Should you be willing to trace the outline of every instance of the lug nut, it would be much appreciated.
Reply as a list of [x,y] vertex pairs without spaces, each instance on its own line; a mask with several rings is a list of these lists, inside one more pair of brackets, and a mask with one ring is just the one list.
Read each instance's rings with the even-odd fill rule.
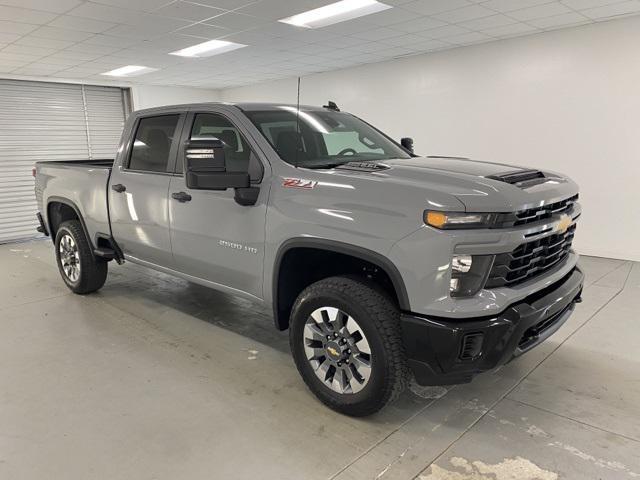
[[337,362],[337,365],[340,366],[342,365],[341,362]]
[[337,338],[338,337],[338,333],[334,333],[334,337]]

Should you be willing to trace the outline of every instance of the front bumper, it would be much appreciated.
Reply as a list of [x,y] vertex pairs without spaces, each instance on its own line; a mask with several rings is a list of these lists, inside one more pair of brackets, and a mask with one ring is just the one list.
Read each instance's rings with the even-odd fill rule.
[[479,373],[493,369],[506,363],[538,345],[558,330],[571,314],[582,293],[584,274],[576,267],[559,281],[509,307],[497,316],[463,319],[450,319],[403,314],[401,318],[403,341],[409,364],[419,385],[440,385],[466,383]]

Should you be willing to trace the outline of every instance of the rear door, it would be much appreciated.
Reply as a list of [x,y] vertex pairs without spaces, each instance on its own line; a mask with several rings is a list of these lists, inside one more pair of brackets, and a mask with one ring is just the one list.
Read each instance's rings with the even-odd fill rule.
[[[223,107],[212,107],[212,110],[191,112],[186,119],[182,144],[179,151],[176,164],[176,174],[170,181],[169,211],[171,228],[171,240],[176,270],[234,290],[248,293],[262,299],[262,284],[265,232],[265,219],[268,194],[267,182],[263,180],[265,163],[256,145],[239,126],[241,118]],[[252,186],[261,186],[257,204],[250,206],[239,205],[234,199],[234,188],[221,191],[188,189],[183,174],[184,146],[189,140],[207,139],[218,138],[224,143],[227,171],[250,172]],[[190,200],[182,201],[173,198],[173,194],[187,194]]]
[[169,229],[168,192],[174,161],[185,116],[185,112],[176,111],[141,117],[137,120],[122,159],[112,171],[109,190],[110,217],[113,235],[125,256],[170,268],[173,267]]

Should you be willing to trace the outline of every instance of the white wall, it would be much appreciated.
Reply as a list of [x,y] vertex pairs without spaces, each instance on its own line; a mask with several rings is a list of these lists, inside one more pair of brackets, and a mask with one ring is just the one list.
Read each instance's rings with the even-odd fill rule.
[[136,110],[160,106],[189,103],[202,102],[214,102],[220,100],[220,93],[216,90],[212,90],[196,88],[144,85],[133,85],[131,89],[133,109]]
[[85,81],[74,79],[55,78],[43,76],[30,76],[8,75],[3,74],[2,78],[21,80],[79,84],[84,83],[91,85],[100,85],[122,87],[131,89],[132,102],[134,110],[149,108],[160,106],[201,102],[213,102],[220,101],[221,95],[219,90],[176,86],[166,86],[144,85],[132,84],[124,81],[120,82],[111,80],[101,81]]
[[[408,136],[414,137],[416,152],[423,154],[450,154],[566,172],[580,184],[583,212],[575,244],[580,253],[591,255],[640,260],[640,114],[640,16],[614,21],[413,57],[310,76],[302,78],[301,103],[324,104],[329,98],[345,109],[366,119],[396,138]],[[223,101],[270,101],[296,103],[296,79],[286,80],[225,90],[221,94]]]

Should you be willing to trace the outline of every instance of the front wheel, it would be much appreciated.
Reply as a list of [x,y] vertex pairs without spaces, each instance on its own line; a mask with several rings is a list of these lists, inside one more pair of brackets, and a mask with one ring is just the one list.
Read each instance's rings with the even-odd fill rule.
[[400,335],[399,310],[385,295],[357,280],[343,277],[331,277],[312,284],[300,294],[292,309],[290,331],[290,345],[296,365],[307,386],[323,402],[336,411],[353,416],[366,416],[374,413],[399,396],[406,386],[408,372]]
[[69,289],[78,294],[85,294],[93,292],[101,288],[106,280],[108,269],[106,260],[94,255],[80,222],[76,220],[70,220],[62,223],[57,230],[55,242],[56,261],[63,280]]

